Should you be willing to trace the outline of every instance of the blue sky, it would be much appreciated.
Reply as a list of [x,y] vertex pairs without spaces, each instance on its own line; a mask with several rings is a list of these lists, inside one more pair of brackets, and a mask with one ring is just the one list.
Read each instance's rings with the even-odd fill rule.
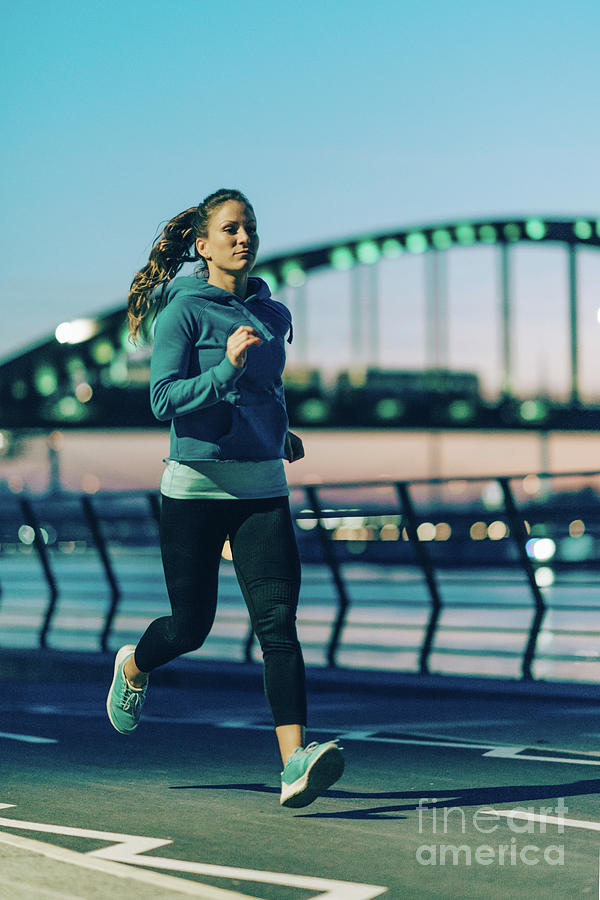
[[[334,2],[274,3],[131,0],[92,2],[22,0],[5,9],[2,34],[4,136],[0,149],[3,178],[3,286],[9,326],[0,333],[0,356],[46,335],[62,320],[114,306],[125,294],[134,271],[144,263],[158,224],[222,185],[241,187],[252,199],[258,214],[263,253],[371,230],[431,221],[522,213],[600,215],[598,86],[600,6],[587,0],[514,2]],[[539,263],[539,283],[530,273],[527,303],[535,322],[554,280]],[[467,271],[452,292],[474,297],[478,287]],[[552,334],[564,344],[558,312]],[[593,269],[586,276],[590,296],[595,292]]]

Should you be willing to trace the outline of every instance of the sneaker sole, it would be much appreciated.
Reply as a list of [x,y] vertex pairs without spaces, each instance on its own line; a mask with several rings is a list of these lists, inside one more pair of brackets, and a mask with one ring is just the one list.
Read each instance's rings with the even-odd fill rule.
[[114,688],[117,675],[120,666],[128,656],[130,656],[135,650],[135,645],[125,645],[119,649],[116,655],[113,672],[113,678],[107,697],[106,706],[108,717],[115,730],[122,734],[128,734],[136,729],[132,729],[125,731],[118,727],[112,717],[110,707],[110,702]]
[[282,792],[281,806],[291,808],[301,808],[311,803],[342,776],[345,765],[343,756],[338,747],[333,744],[324,748],[320,754],[312,763],[305,774],[295,782],[288,786],[284,797]]

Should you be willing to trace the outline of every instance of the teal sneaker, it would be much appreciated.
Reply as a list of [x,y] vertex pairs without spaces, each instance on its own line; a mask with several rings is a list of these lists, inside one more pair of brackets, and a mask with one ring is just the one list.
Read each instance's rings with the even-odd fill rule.
[[135,651],[135,645],[125,645],[119,649],[115,659],[113,680],[107,698],[106,705],[109,719],[114,728],[120,733],[125,734],[133,732],[138,725],[147,690],[147,684],[144,688],[136,689],[131,687],[123,672],[123,664]]
[[312,742],[305,748],[296,748],[287,761],[281,776],[281,794],[280,805],[297,809],[308,805],[340,778],[344,770],[344,760],[338,743],[334,740],[323,743]]

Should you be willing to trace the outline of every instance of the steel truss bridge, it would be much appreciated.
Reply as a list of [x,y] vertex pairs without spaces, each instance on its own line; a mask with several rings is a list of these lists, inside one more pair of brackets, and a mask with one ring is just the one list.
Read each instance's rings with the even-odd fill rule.
[[[290,418],[295,426],[527,428],[548,429],[600,427],[600,408],[580,403],[578,252],[583,249],[600,250],[600,218],[585,216],[567,219],[534,217],[442,223],[366,234],[261,258],[254,271],[266,279],[274,292],[283,288],[293,299],[297,354],[301,359],[309,343],[305,311],[307,279],[321,270],[348,272],[351,360],[360,359],[365,340],[373,347],[378,324],[377,263],[410,255],[422,255],[425,268],[425,305],[429,364],[423,371],[393,371],[364,366],[359,370],[350,362],[333,387],[325,388],[318,370],[303,366],[290,369],[285,378]],[[148,387],[151,334],[146,332],[144,345],[136,349],[128,341],[124,303],[97,316],[59,323],[53,336],[0,364],[0,430],[10,431],[65,428],[160,427],[149,410]],[[514,247],[527,243],[561,245],[568,258],[568,288],[566,300],[570,333],[570,397],[567,403],[556,403],[544,398],[523,399],[514,396],[512,332],[514,325],[511,271]],[[477,245],[497,247],[499,268],[499,326],[502,351],[502,392],[495,402],[486,402],[480,395],[478,377],[475,373],[451,371],[438,364],[445,326],[446,258],[450,249]]]

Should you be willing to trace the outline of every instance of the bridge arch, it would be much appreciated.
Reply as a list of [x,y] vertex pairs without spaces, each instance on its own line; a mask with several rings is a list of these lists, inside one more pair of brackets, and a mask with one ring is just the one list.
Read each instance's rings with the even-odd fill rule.
[[[156,424],[150,412],[147,394],[151,337],[137,350],[128,343],[125,302],[98,315],[58,324],[54,334],[0,364],[0,429],[75,427],[148,427]],[[569,258],[569,305],[571,328],[571,401],[578,403],[577,278],[577,253],[582,248],[600,249],[600,218],[591,216],[568,218],[531,216],[496,219],[475,219],[436,223],[361,234],[346,238],[260,257],[254,271],[268,281],[273,292],[282,287],[301,290],[309,275],[324,269],[357,273],[385,259],[398,259],[405,255],[421,255],[434,260],[455,247],[498,246],[502,284],[504,395],[511,396],[510,297],[510,249],[521,244],[558,244],[564,246]],[[307,409],[314,409],[316,424],[321,409],[318,384],[313,375],[307,375],[304,393]],[[385,409],[400,409],[401,405],[388,403]],[[401,424],[399,414],[388,422]]]

